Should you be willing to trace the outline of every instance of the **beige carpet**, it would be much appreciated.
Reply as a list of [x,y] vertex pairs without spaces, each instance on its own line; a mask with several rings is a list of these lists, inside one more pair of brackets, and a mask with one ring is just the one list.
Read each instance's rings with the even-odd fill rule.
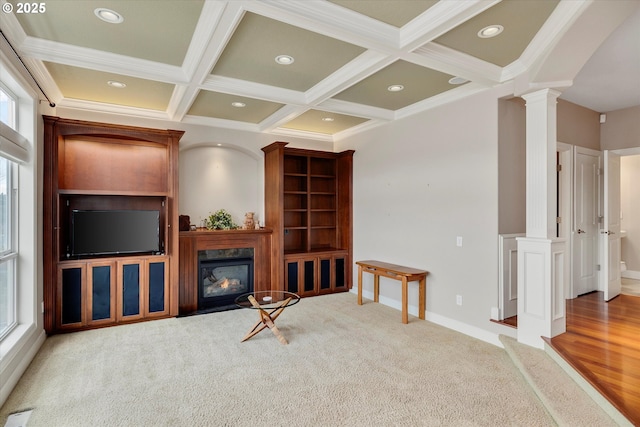
[[[0,426],[9,414],[27,408],[34,408],[28,427],[47,426],[388,426],[550,426],[556,423],[504,350],[412,316],[408,325],[401,324],[399,311],[370,302],[358,307],[354,294],[343,293],[305,299],[282,314],[276,323],[291,344],[282,346],[268,329],[243,344],[239,340],[257,317],[256,311],[246,309],[182,318],[161,320],[55,336],[47,339],[39,353],[0,412]],[[560,376],[549,381],[572,381]]]

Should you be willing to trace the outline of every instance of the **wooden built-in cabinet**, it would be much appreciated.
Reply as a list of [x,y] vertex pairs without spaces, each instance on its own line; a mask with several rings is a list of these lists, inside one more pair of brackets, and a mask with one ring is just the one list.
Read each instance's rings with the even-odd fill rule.
[[168,270],[169,264],[167,256],[139,257],[117,259],[62,262],[58,264],[56,330],[79,329],[86,327],[106,325],[154,317],[166,317],[169,313]]
[[273,230],[273,240],[272,257],[274,261],[272,272],[272,283],[279,284],[280,289],[308,296],[348,290],[351,286],[352,228],[352,160],[354,151],[350,150],[338,153],[291,148],[287,148],[285,142],[276,142],[262,149],[265,154],[265,225]]
[[346,270],[347,266],[348,254],[346,251],[334,251],[321,254],[292,254],[284,256],[285,270],[285,275],[284,282],[286,285],[285,291],[296,293],[302,296],[308,296],[345,291],[349,289],[347,281],[347,275]]
[[[178,143],[184,131],[153,129],[71,120],[43,115],[45,127],[43,217],[44,229],[44,322],[47,333],[85,329],[122,323],[178,315],[178,214],[177,210],[178,186]],[[155,210],[159,212],[159,233],[162,246],[158,253],[136,254],[75,259],[69,254],[70,213],[74,210]]]

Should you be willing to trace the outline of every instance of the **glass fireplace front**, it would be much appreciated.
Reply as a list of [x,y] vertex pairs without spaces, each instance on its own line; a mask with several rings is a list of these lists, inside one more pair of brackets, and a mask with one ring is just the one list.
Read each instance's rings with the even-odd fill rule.
[[234,299],[241,294],[253,291],[253,249],[248,247],[243,249],[219,250],[200,251],[199,256],[199,265],[198,310],[234,308]]

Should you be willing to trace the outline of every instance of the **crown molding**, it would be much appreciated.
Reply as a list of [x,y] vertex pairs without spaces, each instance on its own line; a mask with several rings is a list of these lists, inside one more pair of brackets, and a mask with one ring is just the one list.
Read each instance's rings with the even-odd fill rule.
[[[553,12],[537,33],[521,55],[518,60],[524,69],[534,71],[530,74],[534,75],[536,71],[542,64],[549,54],[566,33],[571,26],[579,17],[589,5],[590,1],[576,2],[568,2],[564,1],[559,3]],[[512,78],[515,76],[511,75],[506,77]]]
[[23,58],[24,61],[27,67],[36,80],[54,103],[59,103],[64,97],[57,85],[51,76],[48,70],[40,60],[29,58]]
[[333,142],[334,140],[332,134],[326,134],[314,132],[297,130],[282,128],[278,128],[269,132],[270,134],[277,135],[294,138],[311,139],[311,140]]
[[484,91],[489,88],[485,86],[470,82],[459,87],[442,93],[413,104],[396,111],[395,114],[395,119],[399,119],[407,117],[459,100]]
[[382,121],[373,119],[345,130],[337,133],[333,135],[334,142],[340,141],[350,137],[352,137],[360,133],[374,129],[388,123],[387,121]]
[[165,111],[154,110],[135,107],[124,106],[69,98],[64,98],[57,103],[57,107],[73,110],[79,110],[124,116],[169,121],[170,119]]

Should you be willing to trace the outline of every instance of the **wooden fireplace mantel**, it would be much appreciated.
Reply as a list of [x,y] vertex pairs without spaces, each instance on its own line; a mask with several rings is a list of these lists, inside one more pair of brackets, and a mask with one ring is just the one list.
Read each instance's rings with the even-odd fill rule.
[[[264,291],[272,289],[271,276],[271,249],[272,229],[263,228],[258,230],[214,230],[200,229],[193,231],[180,231],[179,236],[179,311],[180,315],[190,314],[198,310],[198,252],[206,250],[244,248],[254,248],[254,291]],[[279,289],[276,283],[275,289]]]

